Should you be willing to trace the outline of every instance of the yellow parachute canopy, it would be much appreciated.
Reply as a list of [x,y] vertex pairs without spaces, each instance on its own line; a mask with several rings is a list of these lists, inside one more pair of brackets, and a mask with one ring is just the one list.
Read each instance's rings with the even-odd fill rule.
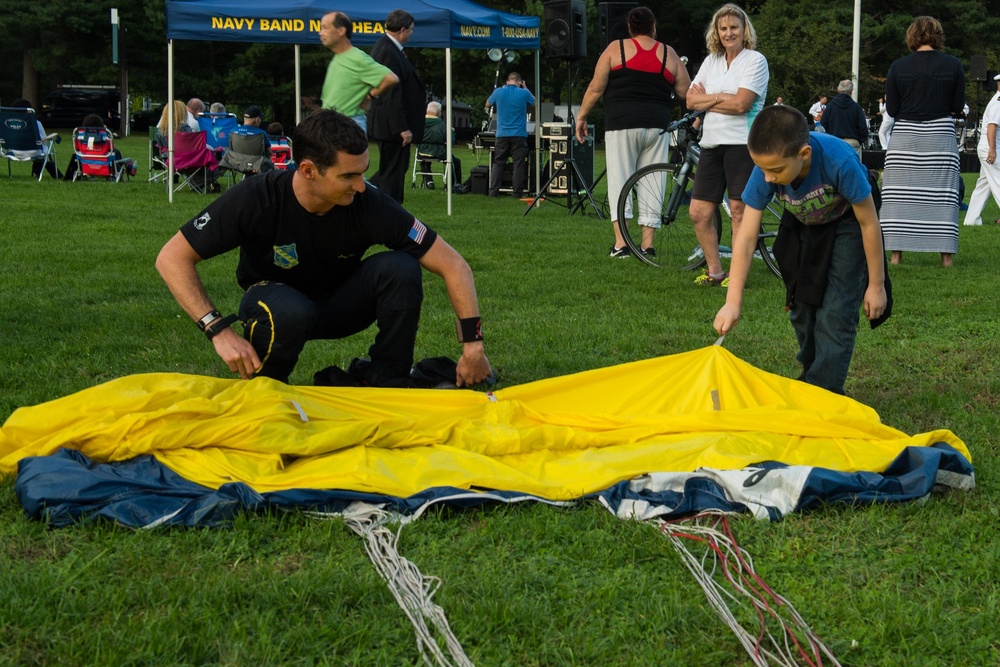
[[174,374],[147,374],[122,378],[39,406],[17,409],[0,430],[0,474],[15,472],[20,458],[52,454],[60,448],[74,449],[99,462],[123,461],[147,453],[188,480],[214,489],[230,482],[242,481],[260,493],[290,489],[335,489],[406,497],[432,487],[510,490],[554,500],[571,500],[653,471],[693,472],[701,467],[733,471],[764,460],[843,471],[882,471],[907,447],[946,443],[972,462],[966,445],[947,429],[910,436],[881,423],[876,412],[852,399],[756,369],[716,345],[686,353],[533,382],[490,393],[439,390],[295,387],[262,378],[247,381]]

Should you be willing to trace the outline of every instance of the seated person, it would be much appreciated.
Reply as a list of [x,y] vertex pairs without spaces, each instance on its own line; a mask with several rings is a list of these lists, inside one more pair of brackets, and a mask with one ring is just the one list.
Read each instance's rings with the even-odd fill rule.
[[[271,142],[267,132],[260,127],[262,123],[261,110],[256,106],[248,106],[244,112],[244,123],[236,127],[230,134],[230,147],[223,156],[220,163],[224,168],[233,169],[245,174],[271,171],[274,167],[271,157]],[[263,159],[255,154],[247,155],[236,151],[232,143],[232,136],[252,136],[261,134],[264,138],[264,150]],[[251,167],[253,171],[248,171]]]
[[182,121],[191,131],[199,131],[200,127],[196,117],[205,111],[205,105],[203,101],[197,98],[191,98],[185,107],[185,115]]
[[[89,114],[84,118],[80,127],[93,128],[98,128],[107,129],[102,117],[97,114]],[[74,152],[67,167],[67,170],[63,176],[64,180],[71,181],[79,168],[79,163]],[[114,154],[116,160],[122,159],[122,153],[115,147]]]
[[228,113],[224,104],[219,102],[215,102],[210,104],[210,113],[217,114],[223,114]]
[[[446,160],[446,124],[442,119],[442,105],[438,102],[432,101],[427,104],[423,140],[418,146],[418,154],[430,155],[436,159]],[[454,192],[461,194],[465,192],[462,179],[462,173],[460,160],[452,154],[452,159],[454,179]],[[433,177],[425,175],[425,186],[429,189],[434,189]],[[430,162],[420,162],[420,168],[421,172],[430,172]],[[454,142],[454,129],[451,133],[453,144]]]
[[284,129],[282,124],[278,122],[272,122],[267,126],[267,130],[271,144],[272,153],[271,160],[276,169],[287,170],[295,170],[295,164],[292,158],[292,152],[289,138],[285,134]]
[[272,145],[279,142],[287,144],[287,138],[285,135],[284,129],[282,124],[278,122],[270,122],[267,127],[267,132]]
[[[156,129],[156,142],[163,152],[167,150],[169,138],[171,131],[168,114],[169,107],[165,106]],[[193,132],[186,122],[186,107],[182,101],[177,100],[173,102],[174,115],[172,132]],[[217,193],[221,191],[221,187],[217,181],[217,171],[214,167],[205,172],[202,182],[192,184],[193,188]],[[206,150],[210,151],[207,145]]]
[[180,132],[192,132],[191,128],[187,123],[187,110],[183,102],[176,99],[173,103],[174,112],[173,127],[171,132],[168,119],[169,107],[164,106],[159,123],[156,128],[156,137],[157,145],[163,150],[167,149],[169,136],[173,133]]
[[[250,106],[244,111],[243,120],[243,124],[237,127],[233,132],[235,134],[248,135],[261,134],[268,137],[268,132],[261,128],[262,120],[262,116],[259,107],[255,106]],[[270,139],[268,138],[266,144],[270,148]]]
[[[63,178],[52,160],[45,161],[44,157],[32,160],[32,176],[37,179],[41,172],[43,161],[47,172],[51,177],[57,179]],[[34,108],[32,104],[26,99],[22,98],[14,101],[10,106],[17,108]],[[39,136],[45,138],[46,132],[43,126],[36,116],[36,120]],[[43,142],[43,147],[46,153],[48,153],[48,144]]]

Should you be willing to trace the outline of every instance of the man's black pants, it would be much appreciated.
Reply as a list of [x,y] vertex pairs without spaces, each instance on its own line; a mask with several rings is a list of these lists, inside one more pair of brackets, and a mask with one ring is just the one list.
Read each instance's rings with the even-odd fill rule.
[[380,155],[378,169],[369,181],[394,200],[401,204],[403,203],[403,198],[405,177],[410,166],[410,145],[403,146],[401,137],[389,140],[380,140],[378,143]]
[[359,332],[377,322],[378,330],[374,343],[370,346],[371,372],[384,379],[406,378],[412,368],[416,334],[423,295],[421,267],[417,259],[406,253],[393,251],[375,254],[362,261],[358,269],[329,295],[316,299],[282,283],[272,282],[257,283],[246,291],[238,311],[245,328],[244,336],[253,346],[262,363],[257,375],[272,378],[286,383],[306,342],[310,340],[343,338]]
[[502,181],[503,172],[509,155],[513,160],[512,175],[512,188],[514,196],[520,196],[524,193],[526,186],[526,160],[528,153],[528,147],[527,138],[522,136],[496,138],[489,191],[489,196],[498,196]]

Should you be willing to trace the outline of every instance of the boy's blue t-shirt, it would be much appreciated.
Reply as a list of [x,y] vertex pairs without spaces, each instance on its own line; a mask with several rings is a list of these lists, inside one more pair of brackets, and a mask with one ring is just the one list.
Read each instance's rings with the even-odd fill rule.
[[841,139],[823,133],[810,133],[809,143],[812,149],[812,159],[809,174],[799,187],[767,183],[761,169],[755,166],[743,193],[743,201],[746,205],[762,211],[774,196],[785,204],[785,208],[805,225],[817,225],[829,223],[841,218],[855,205],[865,200],[871,193],[867,170],[861,163],[855,150]]

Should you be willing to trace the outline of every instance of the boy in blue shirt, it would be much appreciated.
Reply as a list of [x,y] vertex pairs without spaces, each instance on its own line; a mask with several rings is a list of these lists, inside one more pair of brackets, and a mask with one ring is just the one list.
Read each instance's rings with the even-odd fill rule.
[[733,250],[726,304],[717,313],[713,326],[719,334],[727,334],[740,320],[743,293],[766,205],[774,196],[785,204],[785,212],[773,250],[786,284],[790,319],[799,344],[798,360],[803,368],[799,379],[841,394],[852,357],[861,305],[873,328],[890,316],[891,308],[881,231],[867,170],[862,165],[855,151],[842,140],[828,135],[809,132],[806,118],[791,106],[771,106],[760,111],[748,135],[748,148],[755,167],[742,195],[746,209]]

